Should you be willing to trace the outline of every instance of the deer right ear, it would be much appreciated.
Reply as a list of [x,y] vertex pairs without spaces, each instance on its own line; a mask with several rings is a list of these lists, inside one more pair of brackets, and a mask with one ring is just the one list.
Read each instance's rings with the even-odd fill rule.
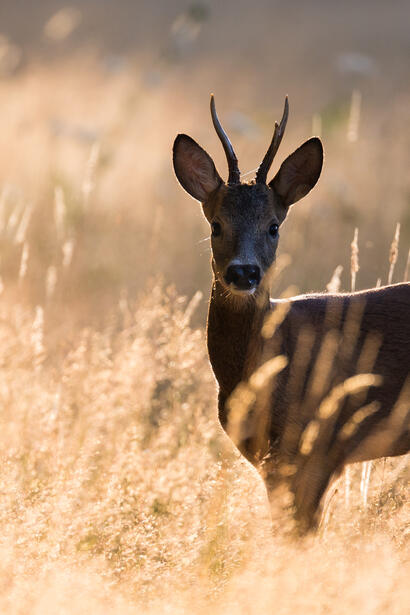
[[176,138],[173,147],[173,164],[175,173],[180,184],[192,197],[202,203],[206,202],[212,192],[214,192],[223,182],[216,169],[211,157],[190,137],[184,134],[179,134]]
[[323,147],[319,138],[313,137],[304,143],[283,162],[278,172],[269,185],[280,196],[285,207],[288,207],[302,198],[314,187],[319,178],[322,169],[323,161]]

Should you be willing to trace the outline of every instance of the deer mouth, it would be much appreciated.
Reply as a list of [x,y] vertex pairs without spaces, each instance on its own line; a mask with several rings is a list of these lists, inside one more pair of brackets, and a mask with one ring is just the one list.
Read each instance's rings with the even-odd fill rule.
[[231,284],[228,288],[229,291],[232,295],[240,297],[246,297],[254,295],[257,289],[257,287],[255,286],[249,289],[241,289]]
[[259,288],[259,284],[245,287],[236,284],[232,282],[227,283],[225,276],[219,276],[218,274],[217,278],[219,282],[224,290],[227,296],[231,296],[245,298],[254,296]]

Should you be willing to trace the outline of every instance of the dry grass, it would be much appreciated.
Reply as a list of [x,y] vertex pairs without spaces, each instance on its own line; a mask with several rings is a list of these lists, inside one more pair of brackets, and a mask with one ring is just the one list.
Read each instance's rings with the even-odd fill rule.
[[120,613],[207,612],[224,613],[257,613],[265,609],[281,612],[330,612],[400,613],[407,598],[408,513],[405,508],[406,459],[376,462],[371,478],[366,510],[360,494],[360,467],[353,469],[351,503],[346,510],[342,491],[333,497],[325,527],[317,538],[291,545],[281,538],[281,526],[271,527],[264,488],[254,471],[240,458],[218,426],[215,413],[215,389],[206,357],[203,331],[189,327],[193,306],[180,298],[173,289],[163,290],[156,284],[139,301],[135,310],[124,303],[112,316],[110,326],[99,332],[87,328],[58,355],[43,330],[41,312],[33,313],[19,305],[1,310],[1,462],[1,572],[0,610],[4,613]]
[[[138,58],[114,73],[92,55],[79,55],[72,60],[48,66],[35,62],[0,84],[3,113],[0,150],[1,340],[0,431],[0,612],[14,614],[243,613],[353,613],[402,615],[409,600],[408,577],[409,515],[405,505],[408,465],[406,458],[374,463],[365,498],[361,466],[351,468],[348,506],[342,483],[331,501],[320,536],[294,544],[285,541],[277,524],[272,531],[264,487],[255,472],[242,460],[220,428],[216,418],[216,388],[206,354],[203,326],[206,301],[193,293],[199,288],[207,294],[209,283],[207,229],[195,204],[188,202],[176,186],[170,166],[169,149],[176,132],[188,131],[213,154],[222,173],[223,157],[210,128],[207,105],[211,69],[204,60],[187,84],[184,65],[161,69],[161,84],[152,85]],[[376,284],[376,278],[402,280],[410,237],[408,169],[410,146],[408,130],[410,90],[400,92],[387,109],[370,104],[371,92],[360,97],[360,112],[352,119],[350,91],[316,109],[312,99],[289,120],[289,132],[282,147],[283,157],[311,133],[312,116],[322,130],[327,152],[326,170],[315,194],[295,208],[281,236],[281,263],[288,263],[275,290],[280,292],[294,282],[301,291],[324,289],[334,270],[333,287],[349,288],[349,248],[355,227],[359,227],[360,265],[355,282],[357,289]],[[243,172],[255,167],[269,141],[272,124],[282,105],[282,92],[260,99],[246,84],[246,69],[234,93],[254,130],[238,129],[234,136]],[[221,119],[226,119],[231,101],[219,74]],[[397,222],[401,222],[400,245],[389,252]],[[347,139],[354,127],[355,140]]]

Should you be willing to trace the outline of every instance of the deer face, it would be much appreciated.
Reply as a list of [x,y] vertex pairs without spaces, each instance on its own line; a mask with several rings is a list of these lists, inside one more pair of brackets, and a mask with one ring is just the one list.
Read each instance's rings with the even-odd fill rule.
[[192,197],[202,203],[203,212],[211,227],[212,265],[215,277],[228,292],[237,295],[249,296],[269,283],[268,273],[275,259],[279,236],[279,228],[286,216],[290,206],[308,193],[316,183],[321,171],[323,160],[322,144],[318,138],[308,140],[284,161],[275,177],[267,185],[266,175],[281,140],[287,116],[287,103],[280,127],[276,126],[272,143],[259,169],[254,182],[242,183],[233,150],[213,111],[214,124],[223,144],[228,159],[229,177],[227,184],[221,179],[210,156],[188,135],[178,135],[174,143],[173,154],[174,170],[181,185]]
[[275,201],[273,193],[267,186],[256,184],[240,184],[232,186],[221,186],[214,198],[202,205],[205,215],[211,226],[212,264],[215,276],[224,287],[234,294],[253,294],[274,261],[279,237],[278,229],[285,216],[284,210]]

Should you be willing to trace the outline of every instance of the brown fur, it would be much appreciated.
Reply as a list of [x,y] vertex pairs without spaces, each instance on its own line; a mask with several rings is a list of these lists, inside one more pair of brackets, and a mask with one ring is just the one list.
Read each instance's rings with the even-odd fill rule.
[[[212,264],[214,279],[210,301],[207,331],[210,361],[219,385],[219,417],[222,425],[230,434],[232,405],[229,401],[240,383],[246,383],[252,394],[235,443],[248,460],[260,469],[271,497],[283,476],[280,467],[291,466],[286,479],[294,495],[295,515],[305,530],[317,523],[320,502],[332,476],[338,473],[346,463],[405,453],[410,449],[409,403],[410,337],[410,285],[406,283],[350,294],[320,294],[297,297],[284,301],[272,301],[269,296],[270,280],[279,237],[270,233],[271,224],[281,225],[291,205],[307,193],[316,183],[322,167],[322,148],[319,139],[310,139],[285,160],[276,176],[269,184],[254,183],[227,185],[223,183],[210,158],[191,138],[179,134],[174,145],[174,167],[179,181],[190,194],[202,202],[204,214],[208,221],[219,226],[212,239]],[[248,292],[239,292],[232,283],[228,285],[226,271],[232,263],[257,266],[261,272],[261,282]],[[260,389],[252,388],[252,375],[274,356],[286,356],[287,366]],[[268,336],[264,327],[270,316],[283,310],[283,316]],[[360,373],[376,374],[380,379],[369,380],[365,386],[351,378]],[[331,413],[325,412],[326,400],[330,401],[342,390]],[[343,387],[349,384],[362,387],[348,394]],[[201,170],[193,173],[192,159]],[[308,441],[309,430],[314,434],[311,445]]]

